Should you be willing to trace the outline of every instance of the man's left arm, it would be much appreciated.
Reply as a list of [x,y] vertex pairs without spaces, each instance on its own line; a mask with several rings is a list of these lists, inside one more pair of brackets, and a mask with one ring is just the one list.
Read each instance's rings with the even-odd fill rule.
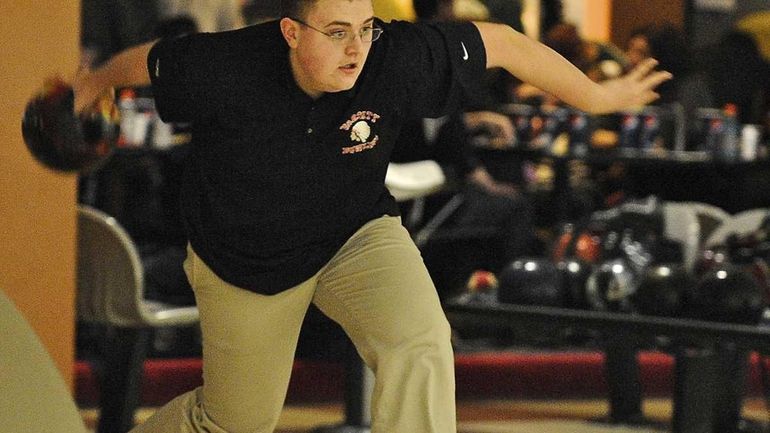
[[671,74],[664,71],[653,71],[657,63],[654,59],[649,59],[624,76],[599,83],[594,82],[576,67],[550,48],[505,25],[485,22],[474,22],[480,33],[486,52],[487,68],[501,67],[521,80],[552,94],[575,108],[591,113],[608,113],[649,104],[660,96],[654,90],[659,84],[671,78]]

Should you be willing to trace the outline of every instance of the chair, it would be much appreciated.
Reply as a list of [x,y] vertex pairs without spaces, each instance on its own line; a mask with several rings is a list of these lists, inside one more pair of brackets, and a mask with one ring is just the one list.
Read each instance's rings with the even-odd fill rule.
[[424,160],[420,161],[403,163],[389,163],[385,180],[386,185],[393,196],[398,201],[404,201],[418,199],[431,194],[441,189],[446,184],[446,178],[440,165],[434,161],[430,160]]
[[710,234],[705,243],[705,247],[713,247],[725,243],[730,235],[736,235],[741,236],[749,234],[759,228],[764,220],[770,215],[770,210],[763,208],[756,208],[743,211],[736,214],[726,220]]
[[[682,244],[683,258],[683,264],[688,271],[693,271],[702,249],[710,245],[711,236],[723,237],[724,228],[731,225],[726,222],[732,218],[730,214],[718,207],[705,203],[689,201],[681,202],[670,202],[663,202],[663,209],[665,225],[665,235],[670,239],[678,241]],[[745,221],[741,220],[740,225]],[[756,228],[757,224],[751,227]]]
[[[395,199],[402,204],[403,214],[403,224],[410,232],[415,244],[420,250],[436,286],[442,288],[439,293],[441,297],[463,284],[472,271],[479,268],[497,268],[503,265],[503,238],[507,236],[502,229],[494,225],[475,224],[477,225],[457,224],[457,220],[465,209],[473,208],[473,204],[469,204],[465,189],[460,185],[446,177],[440,165],[430,159],[406,163],[390,163],[385,180],[385,184]],[[486,213],[498,213],[488,209]],[[471,256],[475,260],[466,260]]]
[[199,321],[198,310],[194,305],[182,307],[144,299],[144,276],[142,264],[135,244],[116,219],[96,209],[81,204],[78,209],[77,277],[77,315],[81,322],[103,326],[105,338],[102,358],[103,368],[101,384],[100,418],[98,433],[123,433],[134,426],[134,411],[138,405],[143,365],[152,328],[195,325]]
[[56,366],[34,331],[9,298],[0,289],[0,333],[3,343],[0,347],[0,421],[3,431],[33,433],[87,433],[86,429],[70,391],[63,380]]
[[720,207],[705,203],[697,202],[682,202],[682,203],[692,207],[699,221],[700,229],[701,247],[703,247],[706,241],[714,230],[721,226],[723,222],[731,218],[731,215]]
[[403,225],[410,230],[415,228],[423,221],[425,210],[425,197],[441,190],[445,185],[447,181],[445,174],[439,164],[432,160],[422,160],[413,162],[399,163],[389,163],[385,179],[385,185],[397,202],[411,202],[410,210],[403,217]]
[[699,220],[694,207],[687,203],[671,202],[663,202],[662,207],[664,218],[664,235],[669,239],[674,240],[679,242],[682,248],[682,259],[685,269],[689,272],[693,271],[700,250],[701,242],[701,230]]

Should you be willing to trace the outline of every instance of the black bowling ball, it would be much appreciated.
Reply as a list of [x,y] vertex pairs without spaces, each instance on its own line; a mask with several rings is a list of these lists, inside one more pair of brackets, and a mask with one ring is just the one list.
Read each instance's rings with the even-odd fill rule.
[[701,276],[716,268],[721,266],[729,260],[728,254],[724,247],[716,247],[712,248],[706,249],[701,252],[695,264],[694,272],[696,276]]
[[637,278],[628,262],[623,259],[615,259],[603,263],[593,270],[586,282],[586,299],[591,309],[601,311],[624,312],[634,312],[632,298],[637,286]]
[[498,300],[503,303],[526,305],[555,306],[563,306],[565,302],[565,296],[561,282],[559,272],[555,264],[547,259],[534,258],[516,260],[504,268],[498,275],[499,286],[498,291]]
[[583,309],[588,309],[589,305],[586,296],[586,282],[592,270],[592,265],[577,259],[568,259],[558,263],[557,267],[561,275],[561,279],[565,296],[565,306],[570,308]]
[[759,322],[767,305],[764,290],[751,273],[740,267],[730,264],[724,264],[704,274],[688,295],[687,308],[688,315],[703,320],[749,324],[755,324]]
[[650,267],[645,270],[634,293],[631,297],[631,301],[639,313],[650,315],[673,317],[678,316],[682,313],[687,291],[692,289],[696,281],[680,264],[658,264]]
[[766,240],[758,243],[754,250],[755,256],[763,259],[766,261],[770,261],[770,241]]
[[78,114],[74,113],[74,94],[71,86],[59,79],[49,79],[42,90],[28,101],[22,120],[22,135],[29,151],[39,162],[52,169],[65,172],[85,172],[93,169],[106,160],[113,150],[119,134],[118,111],[114,104],[106,99],[102,99],[93,110]]

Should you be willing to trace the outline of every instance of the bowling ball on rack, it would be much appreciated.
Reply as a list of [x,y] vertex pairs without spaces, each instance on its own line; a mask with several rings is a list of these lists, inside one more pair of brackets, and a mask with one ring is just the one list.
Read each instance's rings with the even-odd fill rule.
[[497,300],[498,280],[495,274],[486,270],[476,270],[469,277],[465,285],[465,289],[452,300],[459,304],[497,304]]
[[764,258],[754,258],[752,263],[744,265],[744,268],[754,277],[758,284],[765,294],[765,298],[768,303],[770,303],[770,266]]
[[585,230],[576,233],[572,224],[567,224],[562,231],[555,243],[552,254],[552,259],[556,262],[574,257],[584,262],[590,263],[594,263],[600,260],[602,239],[598,234]]
[[770,240],[765,240],[758,243],[754,249],[754,256],[764,259],[766,261],[770,261]]
[[87,172],[100,165],[111,155],[119,135],[119,116],[118,111],[111,99],[106,97],[101,98],[93,108],[79,114],[74,112],[74,95],[72,87],[59,78],[51,78],[46,81],[42,90],[28,101],[22,120],[22,133],[26,146],[35,159],[53,170],[65,172]]
[[565,297],[565,306],[569,308],[582,309],[589,309],[589,305],[586,296],[586,283],[588,278],[592,271],[592,265],[577,259],[567,259],[557,263],[557,268],[559,271]]
[[599,311],[624,312],[634,312],[634,307],[632,297],[636,290],[638,281],[631,265],[625,259],[613,259],[598,265],[591,273],[586,282],[586,299],[591,309]]
[[681,264],[657,264],[647,268],[642,275],[635,291],[631,296],[631,301],[639,313],[656,316],[675,317],[680,315],[684,307],[685,298],[688,290],[692,288],[697,281],[688,273]]
[[696,261],[694,268],[694,274],[697,276],[701,276],[716,268],[721,266],[729,261],[729,257],[727,252],[724,247],[713,247],[702,251]]
[[734,264],[724,263],[703,275],[687,295],[686,312],[688,316],[704,320],[748,324],[755,324],[759,322],[767,306],[764,288],[759,285],[755,277],[747,270]]
[[559,271],[554,263],[544,258],[524,258],[515,260],[498,273],[498,300],[502,303],[525,305],[554,306],[563,306],[566,298],[560,279]]

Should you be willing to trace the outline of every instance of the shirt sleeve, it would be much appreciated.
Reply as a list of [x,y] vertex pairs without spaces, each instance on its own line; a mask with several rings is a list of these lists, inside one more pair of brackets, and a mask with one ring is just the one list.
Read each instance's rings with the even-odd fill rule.
[[190,122],[206,118],[213,109],[214,102],[211,95],[216,88],[217,74],[212,61],[206,54],[213,51],[204,33],[180,37],[164,39],[155,44],[148,55],[147,64],[157,111],[164,122]]
[[412,115],[423,117],[438,117],[461,109],[472,97],[483,77],[486,70],[486,54],[480,33],[474,23],[466,22],[413,24],[401,22],[392,22],[389,29],[393,34],[392,54],[394,64],[399,65],[404,69],[398,72],[409,78],[401,82],[406,86],[407,101]]

